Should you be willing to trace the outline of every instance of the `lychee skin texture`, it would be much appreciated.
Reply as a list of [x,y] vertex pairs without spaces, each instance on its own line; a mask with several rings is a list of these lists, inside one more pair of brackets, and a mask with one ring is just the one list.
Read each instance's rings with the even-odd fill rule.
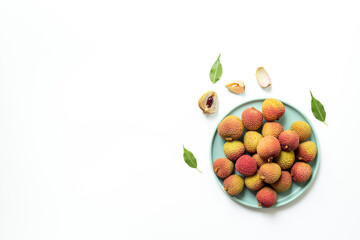
[[307,140],[311,135],[311,128],[309,124],[303,121],[295,121],[291,126],[290,130],[295,131],[299,138],[300,143],[301,142]]
[[262,134],[264,137],[268,136],[272,136],[276,138],[280,137],[279,136],[284,130],[281,124],[277,122],[266,122],[263,126],[262,130]]
[[257,169],[257,165],[256,162],[251,156],[247,155],[242,155],[236,162],[235,167],[237,171],[241,174],[245,176],[250,176],[256,173]]
[[260,128],[262,124],[263,120],[263,118],[262,113],[258,110],[256,108],[252,107],[253,108],[248,108],[243,111],[242,116],[242,121],[245,128],[249,130],[256,130]]
[[265,187],[256,193],[256,198],[259,203],[259,207],[261,206],[265,208],[268,208],[273,206],[276,202],[277,198],[277,193],[271,188],[269,187]]
[[234,140],[236,141],[225,142],[224,146],[223,147],[224,153],[227,158],[232,161],[236,161],[238,158],[244,154],[245,150],[244,144],[240,141]]
[[266,163],[261,166],[259,170],[260,178],[266,183],[271,184],[275,182],[280,178],[281,174],[281,169],[279,165],[275,163]]
[[257,150],[257,146],[262,138],[263,138],[261,134],[255,131],[247,131],[244,136],[244,141],[245,149],[250,153],[255,153]]
[[280,117],[282,117],[285,112],[285,108],[282,102],[276,99],[270,98],[264,101],[262,105],[262,112],[263,116],[266,120],[270,122],[280,119]]
[[308,181],[311,176],[312,172],[312,169],[310,165],[306,163],[302,162],[296,162],[293,166],[291,170],[291,174],[294,182],[301,183]]
[[260,178],[259,172],[257,170],[257,173],[251,176],[249,176],[245,177],[245,184],[247,188],[253,191],[257,191],[264,187],[265,185],[265,184]]
[[225,179],[223,183],[224,190],[230,195],[233,196],[237,195],[241,193],[244,187],[244,181],[242,177],[236,174],[233,174]]
[[299,143],[299,138],[295,131],[290,130],[286,130],[280,134],[278,139],[281,146],[284,151],[292,151],[296,149],[298,147]]
[[220,178],[225,178],[229,176],[233,173],[234,167],[234,163],[229,160],[225,158],[220,158],[216,160],[215,160],[213,164],[213,169],[216,175]]
[[282,171],[281,175],[279,179],[279,180],[272,184],[270,185],[278,192],[284,192],[290,189],[290,188],[292,184],[292,179],[291,174],[287,171]]
[[267,161],[263,159],[258,155],[260,154],[255,153],[257,154],[255,154],[251,157],[256,161],[258,169],[259,168],[264,164],[268,162]]
[[218,133],[224,140],[229,141],[235,140],[241,137],[241,136],[243,132],[243,125],[241,120],[239,117],[232,115],[225,117],[219,124],[217,129],[218,131]]
[[290,152],[282,151],[281,151],[279,156],[276,158],[274,162],[278,164],[281,168],[282,170],[286,170],[291,168],[293,165],[295,161],[295,155],[294,151],[288,151]]
[[279,143],[278,139],[272,136],[267,136],[263,138],[262,138],[257,146],[257,152],[260,156],[261,158],[265,159],[270,162],[272,159],[277,157],[278,156],[279,156],[281,149],[280,143]]
[[314,160],[316,156],[317,152],[317,148],[314,142],[310,141],[307,141],[300,144],[296,151],[296,157],[301,161],[308,163]]

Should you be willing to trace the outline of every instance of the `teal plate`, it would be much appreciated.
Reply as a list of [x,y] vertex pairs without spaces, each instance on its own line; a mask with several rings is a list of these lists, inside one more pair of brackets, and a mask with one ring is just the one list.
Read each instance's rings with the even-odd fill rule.
[[[312,132],[311,136],[309,140],[313,141],[317,147],[317,156],[310,164],[312,168],[312,176],[306,183],[292,183],[292,187],[287,191],[282,193],[277,193],[277,199],[276,204],[272,207],[280,207],[293,201],[306,191],[312,183],[316,176],[319,167],[320,149],[318,138],[314,127],[308,118],[299,110],[293,106],[283,101],[282,101],[285,107],[285,113],[278,122],[282,124],[284,130],[290,129],[292,122],[300,120],[307,122],[311,126]],[[236,202],[250,207],[259,208],[256,198],[256,193],[248,189],[244,186],[244,190],[237,196],[229,196],[223,189],[223,179],[218,178],[214,173],[217,181],[223,192]],[[216,128],[211,143],[210,154],[211,166],[216,159],[225,157],[223,150],[223,146],[225,142],[218,134]],[[253,107],[261,111],[262,104],[265,99],[257,99],[245,102],[236,107],[226,115],[235,115],[241,118],[241,114],[246,108]],[[246,131],[244,127],[244,132],[240,139],[243,143],[243,138]],[[261,133],[261,129],[257,130]],[[238,175],[239,173],[235,170]]]

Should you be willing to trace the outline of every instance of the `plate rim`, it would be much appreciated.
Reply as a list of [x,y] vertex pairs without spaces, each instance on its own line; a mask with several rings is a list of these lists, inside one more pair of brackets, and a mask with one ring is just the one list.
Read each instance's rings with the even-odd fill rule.
[[[299,194],[293,198],[284,201],[271,207],[272,208],[277,208],[288,204],[294,201],[304,194],[309,188],[313,183],[316,177],[320,164],[320,143],[314,126],[310,120],[303,111],[302,111],[293,105],[285,101],[278,99],[280,101],[284,104],[289,106],[293,108],[301,114],[309,124],[317,143],[317,151],[315,168],[312,172],[312,176],[310,180],[306,185],[300,194]],[[217,133],[217,127],[220,122],[233,111],[241,106],[251,102],[259,101],[263,101],[269,98],[254,98],[241,103],[237,105],[228,111],[221,119],[216,126],[211,138],[210,147],[210,154],[209,156],[211,169],[212,169],[213,161],[212,149],[213,143]],[[266,209],[260,207],[254,206],[245,202],[243,202],[231,196],[224,191],[223,186],[216,174],[212,171],[213,176],[216,178],[217,183],[225,194],[231,199],[238,204],[242,204],[242,205],[256,209]]]

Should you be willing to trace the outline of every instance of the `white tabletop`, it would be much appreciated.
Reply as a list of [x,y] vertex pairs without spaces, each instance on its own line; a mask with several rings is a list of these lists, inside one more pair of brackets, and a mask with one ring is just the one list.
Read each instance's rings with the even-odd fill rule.
[[[298,3],[286,1],[157,1],[86,1],[82,0],[48,1],[2,0],[0,7],[0,239],[47,239],[235,239],[314,239],[354,239],[358,234],[359,202],[360,194],[359,181],[360,161],[358,152],[360,131],[357,125],[359,116],[360,16],[360,1],[302,1]],[[261,211],[247,208],[233,202],[217,186],[209,161],[209,147],[212,134],[219,121],[232,108],[243,101],[271,97],[285,100],[303,111],[314,123],[321,145],[321,161],[318,175],[314,183],[299,200],[280,208]],[[219,108],[216,114],[205,116],[197,106],[198,98],[208,90],[215,90],[219,96]],[[311,113],[309,89],[323,104],[327,112],[327,126],[315,119]],[[255,79],[255,69],[263,65],[274,82],[270,89],[261,89]],[[208,74],[219,53],[224,71],[222,77],[216,85],[210,82]],[[184,164],[182,144],[196,155],[202,174]],[[243,80],[246,85],[245,93],[240,95],[231,94],[224,86],[229,80]]]

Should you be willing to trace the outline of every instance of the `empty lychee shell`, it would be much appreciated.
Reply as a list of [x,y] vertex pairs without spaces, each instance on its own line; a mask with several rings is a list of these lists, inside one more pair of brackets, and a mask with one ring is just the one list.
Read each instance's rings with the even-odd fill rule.
[[235,80],[235,81],[230,82],[226,84],[225,85],[228,90],[232,92],[237,94],[242,93],[245,91],[245,86],[244,82],[239,80]]
[[266,88],[272,84],[272,82],[268,74],[264,68],[262,67],[258,67],[256,71],[256,77],[259,84],[262,88]]

